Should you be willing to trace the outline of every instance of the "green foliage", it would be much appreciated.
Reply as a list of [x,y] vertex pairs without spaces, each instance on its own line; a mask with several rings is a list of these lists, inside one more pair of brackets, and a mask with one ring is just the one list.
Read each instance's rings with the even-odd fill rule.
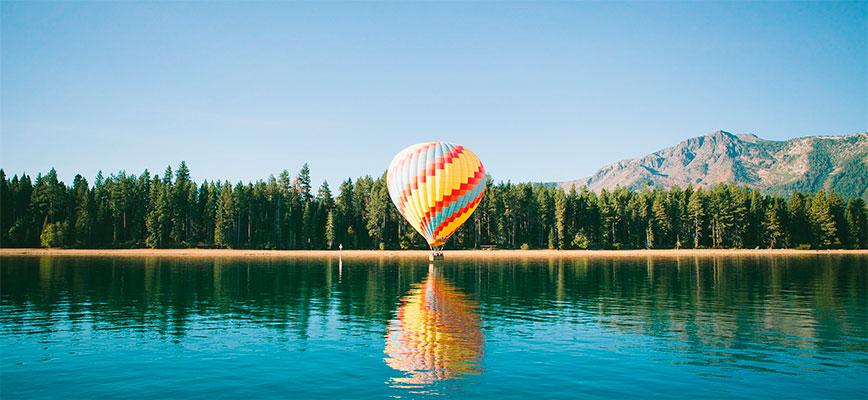
[[[310,170],[304,165],[295,177],[283,170],[277,178],[237,184],[215,181],[193,182],[185,162],[174,172],[170,166],[161,177],[146,172],[136,176],[123,171],[106,177],[100,172],[92,185],[77,175],[70,188],[58,180],[55,170],[36,177],[34,185],[26,174],[10,178],[0,169],[0,245],[8,247],[67,246],[90,248],[150,246],[156,248],[184,246],[281,249],[334,248],[339,244],[348,249],[427,249],[424,239],[400,216],[389,198],[385,175],[344,180],[335,195],[325,181],[313,196],[310,187]],[[552,186],[505,182],[497,183],[487,176],[486,194],[477,210],[446,244],[447,248],[477,248],[482,245],[510,248],[594,249],[779,247],[796,246],[815,248],[864,248],[868,245],[865,201],[860,198],[844,199],[834,191],[792,194],[788,199],[729,184],[700,188],[645,189],[633,192],[623,188],[595,193],[585,188],[565,190]]]
[[166,242],[169,222],[169,215],[168,192],[162,181],[161,182],[156,176],[150,186],[149,195],[149,202],[145,224],[147,233],[146,236],[146,246],[153,248],[161,247]]
[[846,221],[848,228],[848,237],[845,243],[851,248],[864,248],[868,247],[868,218],[866,218],[866,202],[860,198],[853,198],[848,202],[846,214]]
[[832,206],[825,192],[817,192],[813,198],[812,205],[810,212],[811,228],[815,239],[814,244],[821,248],[828,248],[840,246],[840,242],[837,235],[837,229]]
[[764,241],[768,248],[776,248],[783,247],[786,242],[786,233],[783,224],[783,210],[778,199],[776,197],[766,210],[765,213],[764,218],[761,222],[763,227],[763,231],[765,239]]
[[65,242],[64,240],[66,228],[65,223],[59,222],[50,223],[50,222],[45,224],[40,235],[40,242],[42,247],[51,248],[64,246]]
[[296,178],[296,182],[295,186],[300,194],[301,196],[301,201],[306,204],[312,200],[311,189],[311,181],[309,165],[305,163],[300,170],[298,175]]
[[661,191],[655,191],[654,198],[652,205],[652,213],[651,222],[649,225],[649,231],[653,230],[658,241],[661,247],[671,247],[671,242],[670,237],[673,227],[672,222],[673,220],[671,210],[666,194]]
[[387,239],[387,225],[389,209],[391,203],[389,196],[384,173],[382,176],[373,182],[369,192],[370,196],[367,201],[364,216],[368,233],[373,241],[380,247],[385,248]]
[[83,247],[91,242],[93,227],[91,191],[89,190],[87,180],[77,174],[74,180],[71,196],[71,200],[73,204],[73,214],[69,219],[73,225],[72,236],[68,242],[77,246]]
[[689,229],[692,239],[692,248],[701,248],[705,238],[706,204],[705,192],[698,188],[691,196],[687,204],[687,210]]
[[580,233],[576,233],[571,243],[572,248],[580,249],[584,250],[590,248],[590,242],[588,238],[584,234]]
[[53,168],[44,176],[37,176],[36,182],[31,201],[31,206],[36,212],[37,219],[42,221],[43,227],[47,224],[62,220],[66,209],[66,188],[64,184],[58,181],[56,172]]
[[191,225],[191,203],[190,194],[191,190],[195,185],[190,180],[189,170],[185,162],[182,161],[175,175],[175,182],[170,185],[167,182],[168,196],[168,201],[171,205],[170,209],[171,219],[171,230],[170,237],[173,242],[180,243],[188,243],[191,239],[190,235]]
[[[567,235],[568,207],[569,199],[565,192],[561,190],[556,190],[554,196],[554,202],[556,241],[557,239],[558,248],[562,249],[566,248]],[[573,191],[570,196],[574,196],[575,192]]]
[[232,239],[237,213],[233,197],[233,189],[227,181],[223,186],[218,199],[215,220],[214,242],[217,246],[226,247],[232,247],[233,243]]
[[335,227],[334,214],[333,210],[329,210],[327,214],[325,226],[325,232],[326,248],[331,249],[335,240],[335,233],[336,235]]
[[843,164],[835,173],[829,176],[829,188],[839,193],[853,194],[855,196],[860,196],[863,200],[868,198],[868,172],[868,167],[862,158],[855,158]]

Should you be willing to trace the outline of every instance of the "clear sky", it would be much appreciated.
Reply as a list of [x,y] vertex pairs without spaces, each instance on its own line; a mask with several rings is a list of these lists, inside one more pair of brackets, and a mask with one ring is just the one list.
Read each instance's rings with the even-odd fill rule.
[[195,179],[259,179],[286,168],[294,174],[305,160],[310,163],[315,182],[382,173],[399,149],[419,141],[444,140],[466,145],[480,155],[495,180],[546,181],[580,178],[617,159],[640,156],[691,137],[720,129],[777,140],[806,135],[855,133],[868,130],[868,3],[705,3],[326,3],[15,3],[3,1],[0,8],[0,164],[8,174],[56,169],[67,183],[76,172],[92,180],[97,171],[161,171],[186,159]]

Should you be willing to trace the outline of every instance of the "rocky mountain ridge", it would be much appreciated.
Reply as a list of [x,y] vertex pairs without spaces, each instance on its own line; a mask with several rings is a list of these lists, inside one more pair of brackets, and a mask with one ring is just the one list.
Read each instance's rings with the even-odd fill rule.
[[783,141],[765,140],[753,134],[734,134],[724,131],[717,131],[705,135],[688,139],[672,147],[666,148],[639,158],[622,160],[602,168],[590,177],[557,183],[564,188],[585,186],[594,191],[605,189],[612,190],[620,186],[633,190],[649,187],[693,186],[705,187],[720,183],[731,182],[772,192],[785,193],[793,191],[814,191],[822,189],[833,189],[845,195],[868,198],[868,133],[834,136],[806,136]]

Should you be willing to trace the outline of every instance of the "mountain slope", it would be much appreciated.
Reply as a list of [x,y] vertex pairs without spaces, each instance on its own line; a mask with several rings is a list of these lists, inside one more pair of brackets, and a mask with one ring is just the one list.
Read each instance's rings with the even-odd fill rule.
[[751,134],[737,135],[723,131],[717,131],[703,136],[691,138],[676,145],[639,158],[620,161],[602,168],[590,177],[572,181],[560,182],[559,186],[567,188],[585,186],[592,190],[613,189],[619,186],[631,189],[640,189],[647,185],[653,187],[685,186],[690,185],[704,187],[719,183],[730,182],[775,192],[784,193],[794,191],[815,191],[821,189],[833,189],[847,196],[857,196],[868,199],[868,133],[840,136],[811,136],[782,141],[765,140]]

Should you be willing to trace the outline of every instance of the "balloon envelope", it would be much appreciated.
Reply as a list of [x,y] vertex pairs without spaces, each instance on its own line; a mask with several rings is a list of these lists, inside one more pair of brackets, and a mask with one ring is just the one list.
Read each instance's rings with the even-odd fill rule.
[[410,146],[399,152],[393,160],[387,172],[387,181],[389,194],[393,202],[403,216],[427,241],[431,247],[442,246],[449,237],[464,223],[478,206],[484,194],[485,184],[485,170],[479,158],[468,149],[460,145],[441,142],[427,142]]

